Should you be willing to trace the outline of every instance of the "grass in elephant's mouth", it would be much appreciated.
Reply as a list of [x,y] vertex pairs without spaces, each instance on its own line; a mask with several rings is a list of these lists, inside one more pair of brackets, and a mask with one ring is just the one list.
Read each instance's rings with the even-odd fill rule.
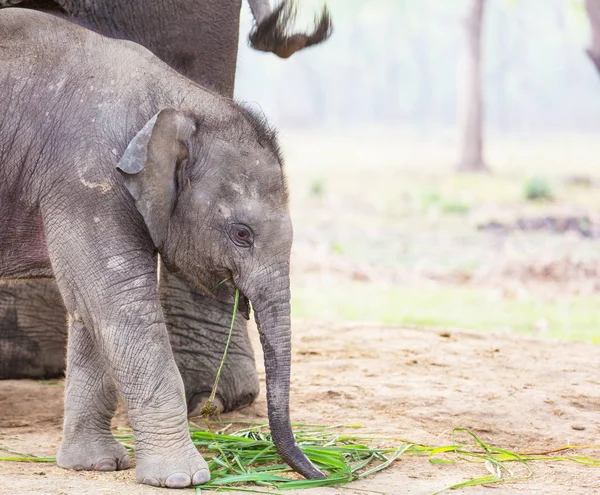
[[[219,426],[218,432],[203,430],[192,424],[190,428],[192,440],[208,461],[211,472],[211,482],[195,489],[200,493],[202,488],[213,490],[261,493],[269,493],[259,488],[266,487],[282,490],[341,485],[366,477],[387,468],[402,455],[427,456],[430,463],[438,465],[452,465],[461,462],[481,463],[485,475],[444,488],[436,493],[463,487],[503,483],[528,479],[533,473],[530,463],[542,461],[550,462],[569,461],[600,468],[600,459],[573,454],[599,446],[567,446],[543,452],[531,452],[517,453],[486,444],[467,428],[457,428],[453,430],[451,443],[443,446],[424,446],[399,439],[347,434],[348,429],[359,429],[360,425],[323,426],[298,424],[294,425],[296,441],[305,454],[318,466],[329,473],[327,480],[302,480],[282,460],[275,449],[266,423],[228,422],[211,422],[212,427]],[[0,457],[0,461],[45,462],[55,462],[55,459],[19,453],[0,445],[0,449],[15,455]],[[133,432],[123,428],[115,437],[133,454]],[[394,447],[374,448],[367,444],[394,444]],[[236,424],[248,426],[227,434]]]
[[[218,368],[209,399],[206,402],[201,409],[201,414],[207,422],[208,427],[208,418],[217,412],[217,407],[214,403],[214,401],[220,377],[228,352],[231,341],[234,326],[239,303],[239,289],[236,288],[235,292],[234,303],[230,327],[224,351]],[[230,279],[228,278],[219,283],[219,285]]]

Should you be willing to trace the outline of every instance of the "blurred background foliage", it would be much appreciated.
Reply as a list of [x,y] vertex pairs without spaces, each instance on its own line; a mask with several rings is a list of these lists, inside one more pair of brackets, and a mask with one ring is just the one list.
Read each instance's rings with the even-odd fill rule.
[[[459,117],[460,84],[464,65],[464,43],[463,24],[469,0],[329,0],[328,4],[334,23],[334,36],[324,45],[299,53],[285,62],[247,48],[244,34],[250,29],[250,16],[244,11],[236,95],[241,99],[258,102],[273,121],[285,127],[322,127],[335,129],[369,125],[409,127],[424,132],[454,129]],[[583,49],[589,40],[589,28],[581,0],[487,0],[483,31],[483,78],[485,89],[485,124],[490,131],[506,134],[595,131],[600,129],[599,78]],[[310,26],[311,17],[322,8],[323,0],[301,0],[297,26]]]
[[[292,285],[294,315],[299,318],[379,322],[511,332],[600,342],[600,140],[600,77],[584,51],[590,42],[590,29],[583,0],[486,0],[482,29],[483,154],[489,173],[457,173],[463,134],[463,103],[474,95],[465,93],[467,50],[465,19],[475,0],[328,0],[335,28],[332,38],[323,45],[300,52],[286,61],[248,49],[245,38],[251,27],[250,14],[244,9],[236,97],[259,107],[279,129],[286,157],[295,232]],[[297,25],[305,29],[323,6],[322,0],[301,0]]]

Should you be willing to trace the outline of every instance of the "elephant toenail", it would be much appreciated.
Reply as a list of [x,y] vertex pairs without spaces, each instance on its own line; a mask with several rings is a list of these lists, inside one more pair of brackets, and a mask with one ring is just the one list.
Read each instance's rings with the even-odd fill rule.
[[94,470],[101,471],[115,471],[117,468],[117,462],[113,459],[103,459],[97,463],[94,467]]
[[123,455],[118,461],[117,466],[117,470],[126,470],[130,468],[131,464],[131,458],[127,455]]
[[203,469],[196,471],[196,472],[193,476],[192,481],[192,485],[201,485],[209,481],[210,479],[210,474],[208,469]]
[[147,484],[152,486],[159,487],[161,486],[160,482],[156,479],[154,478],[145,477],[142,481],[143,484]]
[[177,473],[171,475],[167,478],[165,482],[165,486],[169,488],[184,488],[190,486],[191,482],[191,479],[189,475],[184,473]]

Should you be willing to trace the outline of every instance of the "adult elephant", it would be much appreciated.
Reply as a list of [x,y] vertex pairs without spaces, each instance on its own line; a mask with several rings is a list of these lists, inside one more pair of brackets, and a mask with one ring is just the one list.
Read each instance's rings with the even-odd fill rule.
[[[54,12],[93,29],[107,36],[132,40],[145,46],[171,66],[198,83],[226,96],[233,97],[242,0],[0,0],[0,7],[16,6]],[[62,375],[65,367],[66,318],[60,297],[53,281],[41,280],[18,284],[0,286],[0,379],[17,378],[48,378]],[[231,319],[231,307],[208,298],[162,267],[159,281],[160,293],[174,354],[185,385],[189,415],[196,415],[210,391],[227,336]],[[290,33],[295,11],[294,5],[288,0],[272,10],[268,0],[248,0],[255,20],[249,39],[253,48],[287,58],[300,49],[325,41],[331,33],[330,18],[325,8],[310,34]],[[237,317],[228,361],[223,370],[217,400],[222,410],[228,411],[251,403],[258,394],[259,386],[252,349],[248,337],[245,320]]]

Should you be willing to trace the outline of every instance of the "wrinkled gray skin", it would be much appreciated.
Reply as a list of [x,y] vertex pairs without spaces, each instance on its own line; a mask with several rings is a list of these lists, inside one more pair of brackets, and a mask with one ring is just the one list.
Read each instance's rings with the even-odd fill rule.
[[[141,0],[100,0],[84,2],[80,0],[0,0],[0,6],[20,5],[59,13],[109,36],[130,39],[144,45],[173,67],[197,82],[226,96],[233,96],[241,0],[214,1],[204,0],[155,1]],[[18,285],[0,285],[0,378],[47,378],[60,376],[65,368],[66,318],[55,283],[47,280]],[[231,306],[208,298],[162,267],[161,273],[160,292],[172,346],[185,385],[189,415],[197,415],[211,388],[221,354],[224,348],[231,317]],[[248,0],[257,24],[250,36],[252,47],[286,57],[304,47],[320,42],[329,36],[331,28],[329,18],[325,10],[312,34],[288,34],[289,26],[293,21],[293,7],[289,2],[272,11],[267,0]],[[230,354],[232,358],[225,366],[216,400],[220,410],[228,411],[251,403],[260,391],[253,356],[243,319],[237,317]]]
[[0,72],[3,76],[0,98],[0,267],[0,279],[55,278],[70,318],[64,434],[57,460],[62,468],[111,470],[129,467],[127,452],[110,434],[110,422],[120,395],[128,409],[136,444],[136,476],[140,482],[158,486],[183,487],[208,481],[208,467],[191,442],[187,428],[184,387],[172,353],[156,281],[157,251],[171,272],[228,303],[236,286],[252,303],[265,358],[269,420],[275,445],[285,461],[307,478],[323,477],[294,443],[289,416],[290,343],[289,264],[292,233],[281,161],[272,131],[250,113],[227,99],[206,91],[168,67],[139,45],[102,37],[76,25],[31,10],[9,9],[0,12]]

